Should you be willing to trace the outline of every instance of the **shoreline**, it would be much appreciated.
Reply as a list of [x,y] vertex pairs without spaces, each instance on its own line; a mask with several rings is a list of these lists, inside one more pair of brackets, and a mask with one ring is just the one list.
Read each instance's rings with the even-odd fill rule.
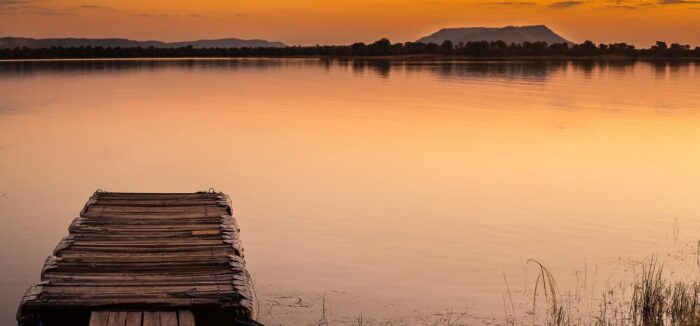
[[91,58],[87,57],[61,58],[50,57],[44,58],[18,58],[0,59],[0,62],[59,62],[82,61],[144,61],[148,60],[155,61],[200,60],[209,60],[213,61],[220,60],[242,60],[246,59],[255,60],[263,59],[267,60],[280,59],[311,59],[349,61],[357,60],[372,61],[401,61],[418,62],[422,61],[433,62],[445,61],[458,62],[479,62],[490,61],[505,62],[520,61],[525,62],[548,61],[668,61],[678,61],[689,62],[700,61],[700,57],[666,57],[650,56],[638,57],[614,55],[587,56],[479,56],[417,54],[417,55],[359,56],[334,56],[312,55],[288,56],[246,56],[218,57],[214,56],[210,57],[195,56],[171,57],[99,57]]

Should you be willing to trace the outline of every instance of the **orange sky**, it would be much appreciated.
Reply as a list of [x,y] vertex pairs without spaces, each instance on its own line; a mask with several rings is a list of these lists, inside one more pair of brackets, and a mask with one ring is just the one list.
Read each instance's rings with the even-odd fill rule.
[[224,37],[257,38],[284,42],[290,45],[329,44],[346,44],[358,41],[369,42],[385,36],[396,42],[411,41],[444,27],[490,26],[545,24],[569,40],[579,42],[589,39],[598,42],[611,42],[624,41],[645,47],[657,40],[662,40],[700,45],[700,0],[492,0],[297,0],[293,1],[265,0],[136,1],[132,0],[0,0],[0,36],[55,37],[121,37],[141,40],[156,39],[167,41]]

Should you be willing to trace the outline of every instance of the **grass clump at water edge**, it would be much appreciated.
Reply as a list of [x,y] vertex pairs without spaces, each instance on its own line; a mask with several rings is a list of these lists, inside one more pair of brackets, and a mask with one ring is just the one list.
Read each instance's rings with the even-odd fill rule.
[[[534,293],[532,299],[532,310],[528,313],[532,314],[532,325],[560,326],[565,325],[586,325],[607,326],[618,325],[641,326],[683,326],[700,325],[700,283],[697,279],[689,281],[670,281],[664,271],[663,266],[656,257],[652,257],[647,262],[642,264],[642,271],[622,292],[629,290],[629,295],[615,297],[613,290],[606,291],[603,295],[598,316],[574,316],[571,312],[562,302],[562,298],[553,275],[544,265],[537,261],[530,259],[527,263],[533,263],[538,267],[539,273],[535,281]],[[536,313],[538,306],[538,300],[544,296],[544,302],[539,302],[546,312],[541,320],[536,320]],[[506,315],[506,324],[515,325],[516,321]],[[522,320],[518,324],[525,325],[528,323]]]
[[663,265],[658,263],[657,258],[651,258],[647,264],[643,265],[641,277],[634,282],[630,310],[630,320],[633,325],[658,326],[669,325],[673,326],[700,325],[700,284],[697,280],[688,282],[678,281],[674,282],[666,281],[663,274]]

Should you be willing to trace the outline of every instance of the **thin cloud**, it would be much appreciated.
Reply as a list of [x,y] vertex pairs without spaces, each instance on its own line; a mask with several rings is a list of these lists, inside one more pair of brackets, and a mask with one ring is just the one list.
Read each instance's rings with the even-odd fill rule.
[[563,1],[559,2],[556,2],[551,4],[549,7],[554,8],[560,9],[573,7],[581,5],[585,2],[583,1]]
[[16,14],[34,15],[53,16],[63,14],[67,14],[56,10],[44,7],[33,5],[37,1],[31,0],[0,0],[0,15],[18,15]]
[[613,5],[609,5],[605,6],[605,8],[616,9],[620,9],[633,10],[637,9],[655,7],[655,4],[647,2],[643,3],[634,4],[630,4],[619,1],[616,1],[617,4]]
[[700,4],[700,1],[694,0],[659,0],[659,4],[665,5],[684,4]]
[[99,5],[93,4],[84,4],[79,7],[82,9],[90,9],[101,10],[105,10],[109,11],[113,10],[113,8]]
[[0,7],[18,6],[23,5],[27,5],[33,2],[29,0],[0,0]]
[[53,16],[67,14],[53,9],[42,7],[30,5],[22,5],[20,6],[16,6],[0,7],[0,15],[21,14],[34,15]]
[[164,18],[177,16],[178,15],[164,14],[154,14],[145,13],[141,14],[135,15],[139,17],[154,18]]
[[149,18],[160,18],[181,17],[200,18],[203,17],[199,14],[190,14],[186,15],[178,14],[166,14],[146,13],[142,13],[140,14],[139,14],[134,15],[138,17]]
[[519,1],[501,1],[499,2],[489,2],[486,4],[493,5],[504,5],[523,6],[528,6],[537,4],[535,2]]

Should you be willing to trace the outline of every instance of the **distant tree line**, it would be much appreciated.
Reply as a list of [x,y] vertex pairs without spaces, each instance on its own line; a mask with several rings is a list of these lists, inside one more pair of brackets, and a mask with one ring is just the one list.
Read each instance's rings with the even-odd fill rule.
[[192,46],[175,48],[135,47],[131,48],[109,47],[55,47],[34,49],[23,47],[0,49],[0,59],[79,58],[112,58],[183,57],[270,57],[303,56],[353,57],[366,56],[437,55],[480,57],[582,57],[605,56],[646,57],[662,57],[666,58],[683,57],[700,57],[700,47],[691,48],[691,46],[674,43],[670,45],[660,41],[650,48],[638,49],[626,43],[596,44],[590,41],[572,45],[564,43],[548,44],[544,42],[527,42],[519,44],[496,41],[462,42],[455,44],[448,40],[440,44],[415,42],[393,43],[384,38],[369,44],[359,43],[343,46],[328,45],[324,46],[295,46],[279,48],[193,48]]

